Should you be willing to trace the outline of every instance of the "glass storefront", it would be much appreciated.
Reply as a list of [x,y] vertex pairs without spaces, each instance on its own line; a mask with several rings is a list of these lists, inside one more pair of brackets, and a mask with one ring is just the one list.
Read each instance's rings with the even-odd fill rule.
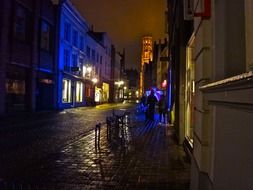
[[107,83],[103,83],[102,87],[103,91],[103,95],[102,100],[104,102],[108,102],[109,98],[109,84]]
[[76,84],[76,102],[82,102],[83,100],[83,83],[79,81],[77,81]]
[[97,87],[95,87],[95,102],[101,102],[102,100],[102,89]]
[[65,79],[63,79],[62,88],[62,102],[65,103],[70,103],[71,101],[71,80]]
[[195,85],[195,75],[194,58],[193,60],[194,52],[194,36],[190,39],[189,44],[186,50],[186,79],[185,98],[185,136],[191,146],[193,146],[193,132],[194,112],[194,105]]

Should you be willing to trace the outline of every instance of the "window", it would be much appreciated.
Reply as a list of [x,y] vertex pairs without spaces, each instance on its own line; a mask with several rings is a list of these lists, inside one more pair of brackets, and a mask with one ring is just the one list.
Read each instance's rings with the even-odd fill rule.
[[72,65],[73,67],[77,67],[77,54],[72,54]]
[[31,18],[27,10],[21,6],[17,4],[15,8],[14,23],[14,37],[19,40],[24,41],[28,41],[30,36],[29,34],[30,28],[30,22],[29,18]]
[[80,36],[80,43],[79,47],[81,51],[84,51],[84,37],[82,36]]
[[69,50],[65,49],[64,52],[64,70],[69,70],[69,65],[70,67],[69,62],[70,55],[69,54]]
[[77,47],[78,43],[78,32],[75,30],[73,30],[73,45]]
[[102,64],[103,57],[101,55],[100,58],[100,64]]
[[193,145],[193,139],[194,113],[195,85],[195,65],[193,57],[194,57],[195,40],[195,36],[192,36],[188,44],[189,44],[186,49],[186,77],[185,82],[186,86],[185,91],[185,102],[184,100],[185,108],[185,136],[192,147]]
[[77,83],[76,81],[76,102],[82,102],[83,100],[83,83],[78,81]]
[[66,22],[65,21],[64,28],[64,38],[66,41],[70,41],[70,24]]
[[95,51],[96,50],[92,49],[92,60],[95,61]]
[[49,51],[51,50],[51,26],[46,22],[42,20],[41,22],[41,26],[40,41],[40,48],[44,50]]
[[87,46],[86,51],[87,56],[90,60],[90,48],[91,47]]
[[82,66],[84,62],[84,61],[83,57],[80,57],[79,60],[79,65]]
[[66,79],[63,79],[62,88],[62,102],[67,103],[71,102],[71,81]]
[[7,94],[25,95],[25,81],[23,80],[17,80],[7,79],[6,82],[6,90]]
[[99,60],[99,54],[97,52],[97,60],[96,60],[98,64]]

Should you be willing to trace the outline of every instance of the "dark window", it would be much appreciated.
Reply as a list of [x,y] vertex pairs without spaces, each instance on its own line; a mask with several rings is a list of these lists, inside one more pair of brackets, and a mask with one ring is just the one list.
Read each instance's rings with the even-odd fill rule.
[[99,62],[99,54],[97,52],[97,60],[96,60],[98,64]]
[[102,64],[103,57],[101,55],[100,58],[100,64]]
[[95,61],[95,51],[96,50],[92,49],[92,60]]
[[79,47],[81,51],[84,51],[84,37],[82,36],[80,36],[80,47]]
[[84,62],[84,60],[81,56],[79,59],[79,63],[81,67],[82,66]]
[[78,43],[78,32],[75,30],[73,30],[73,45],[77,47]]
[[87,46],[86,53],[88,58],[90,58],[90,48],[91,47]]
[[64,70],[69,70],[69,59],[70,55],[69,57],[69,52],[66,48],[64,51]]
[[51,45],[52,39],[51,40],[52,33],[51,35],[52,31],[52,27],[46,22],[42,20],[41,22],[41,26],[40,41],[40,48],[44,50],[49,51],[51,50]]
[[16,4],[15,8],[14,23],[14,37],[19,40],[24,41],[29,41],[31,35],[30,34],[31,18],[30,14],[25,8],[20,5]]
[[66,41],[70,41],[70,24],[65,22],[64,27],[64,38]]
[[77,54],[72,54],[72,65],[73,67],[77,67]]

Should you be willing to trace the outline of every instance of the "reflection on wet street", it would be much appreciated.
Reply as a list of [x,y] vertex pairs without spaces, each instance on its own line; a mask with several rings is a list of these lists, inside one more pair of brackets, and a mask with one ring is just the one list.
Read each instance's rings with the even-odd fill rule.
[[96,145],[95,142],[95,131],[91,130],[70,141],[56,151],[49,154],[41,160],[36,160],[35,164],[16,174],[12,174],[11,178],[2,181],[1,186],[3,189],[10,185],[12,180],[12,186],[16,186],[16,189],[20,188],[41,189],[167,189],[184,190],[188,189],[190,164],[185,159],[185,154],[182,148],[175,143],[173,129],[168,126],[161,126],[155,121],[145,121],[143,115],[139,114],[137,118],[132,112],[131,117],[131,121],[121,128],[125,131],[118,130],[118,138],[108,138],[106,123],[101,124],[100,142]]

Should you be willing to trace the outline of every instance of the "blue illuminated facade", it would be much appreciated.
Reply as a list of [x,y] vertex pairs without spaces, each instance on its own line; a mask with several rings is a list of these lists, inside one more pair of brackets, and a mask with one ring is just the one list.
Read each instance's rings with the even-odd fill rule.
[[88,25],[82,16],[78,12],[69,0],[62,2],[59,8],[60,14],[59,31],[59,35],[58,70],[58,108],[61,109],[75,107],[84,106],[86,105],[85,96],[85,79],[84,75],[86,71],[86,68],[84,68],[84,64],[86,57],[86,36],[89,29]]

